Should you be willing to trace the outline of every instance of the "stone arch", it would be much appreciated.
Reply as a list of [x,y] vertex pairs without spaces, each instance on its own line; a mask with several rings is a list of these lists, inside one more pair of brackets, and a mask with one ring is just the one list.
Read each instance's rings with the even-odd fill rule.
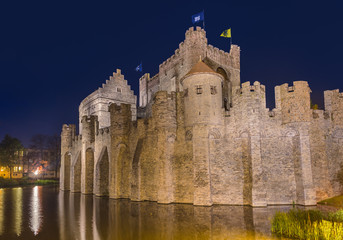
[[72,185],[72,189],[71,187],[72,192],[80,192],[81,190],[81,154],[82,153],[78,152],[74,161],[74,163],[72,169],[72,180],[73,178]]
[[120,171],[117,171],[117,176],[116,178],[121,180],[117,182],[119,196],[124,197],[128,197],[127,195],[129,191],[129,187],[130,181],[129,171],[131,171],[130,165],[133,163],[128,160],[130,159],[129,154],[129,149],[127,145],[123,143],[119,143],[117,149],[118,149],[117,156],[117,169],[120,169]]
[[248,131],[242,131],[239,135],[240,138],[249,138],[250,135]]
[[209,139],[219,139],[221,138],[221,134],[219,130],[216,128],[214,128],[210,130],[208,136]]
[[104,146],[100,154],[100,156],[97,162],[96,167],[96,180],[97,192],[96,194],[100,196],[107,196],[109,193],[109,158],[107,148],[108,147]]
[[63,167],[64,175],[64,179],[63,190],[70,190],[70,174],[71,168],[70,170],[71,162],[71,156],[72,156],[70,152],[66,152],[64,155],[64,169]]
[[252,203],[252,165],[251,146],[250,135],[248,131],[244,131],[240,133],[240,140],[241,156],[243,175],[243,187],[242,191],[243,195],[243,204],[246,205],[251,205]]
[[292,137],[299,136],[299,132],[296,130],[292,128],[288,128],[290,129],[286,129],[283,134],[283,136],[288,137]]
[[222,84],[222,92],[223,108],[226,108],[224,109],[229,110],[231,104],[232,88],[232,84],[230,80],[230,73],[227,73],[223,68],[219,67],[218,67],[216,71],[218,73],[223,76],[224,80]]
[[137,143],[135,151],[134,156],[132,163],[132,170],[131,189],[131,199],[134,200],[140,200],[140,183],[141,179],[140,172],[140,160],[143,148],[144,140],[143,138],[140,138]]
[[88,148],[85,153],[85,166],[84,187],[84,191],[83,193],[87,194],[89,193],[93,193],[93,187],[94,169],[94,152],[92,148]]

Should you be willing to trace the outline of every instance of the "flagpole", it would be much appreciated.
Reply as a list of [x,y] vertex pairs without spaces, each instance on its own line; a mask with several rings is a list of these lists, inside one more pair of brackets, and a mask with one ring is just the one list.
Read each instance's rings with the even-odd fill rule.
[[230,32],[231,34],[230,43],[232,46],[232,28],[229,29],[231,29]]

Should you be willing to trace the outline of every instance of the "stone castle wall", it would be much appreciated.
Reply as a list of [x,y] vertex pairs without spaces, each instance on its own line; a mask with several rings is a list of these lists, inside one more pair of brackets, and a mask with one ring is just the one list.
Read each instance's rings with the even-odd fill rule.
[[[343,94],[336,90],[324,92],[325,110],[313,110],[310,106],[310,89],[306,81],[295,81],[292,86],[285,84],[275,87],[275,96],[276,108],[270,111],[266,106],[265,86],[257,82],[245,82],[240,85],[239,74],[239,47],[233,46],[229,55],[209,45],[202,29],[191,30],[186,31],[186,39],[172,57],[160,65],[160,73],[152,78],[146,73],[140,80],[140,108],[144,114],[142,118],[133,121],[133,106],[128,102],[119,104],[115,103],[108,106],[109,127],[102,128],[98,116],[82,116],[82,134],[77,136],[75,125],[63,125],[62,135],[61,189],[116,198],[128,198],[135,201],[156,201],[160,203],[191,203],[197,205],[225,204],[261,206],[280,204],[316,205],[316,201],[339,194],[342,190],[335,176],[343,163],[343,123],[341,119],[343,112]],[[203,61],[212,72],[189,72],[199,60],[199,54],[203,57]]]

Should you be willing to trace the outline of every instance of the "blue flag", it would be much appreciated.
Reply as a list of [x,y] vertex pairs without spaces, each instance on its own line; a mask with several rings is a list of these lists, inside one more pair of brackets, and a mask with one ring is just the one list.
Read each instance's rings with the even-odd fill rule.
[[192,22],[193,24],[197,23],[201,21],[204,21],[204,11],[201,12],[194,15],[192,15]]
[[138,71],[141,72],[142,72],[142,62],[141,64],[137,66],[135,70],[138,72]]

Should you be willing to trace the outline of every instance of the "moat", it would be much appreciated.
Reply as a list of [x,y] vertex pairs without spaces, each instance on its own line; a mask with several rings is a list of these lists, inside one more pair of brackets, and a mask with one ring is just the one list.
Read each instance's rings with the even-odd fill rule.
[[270,219],[276,211],[287,211],[292,206],[284,206],[261,208],[255,208],[239,206],[223,206],[201,207],[185,204],[173,204],[163,205],[152,202],[134,202],[127,200],[118,200],[97,197],[90,195],[75,194],[61,191],[55,186],[37,186],[33,187],[0,189],[0,239],[94,239],[231,239],[278,239],[270,233]]

